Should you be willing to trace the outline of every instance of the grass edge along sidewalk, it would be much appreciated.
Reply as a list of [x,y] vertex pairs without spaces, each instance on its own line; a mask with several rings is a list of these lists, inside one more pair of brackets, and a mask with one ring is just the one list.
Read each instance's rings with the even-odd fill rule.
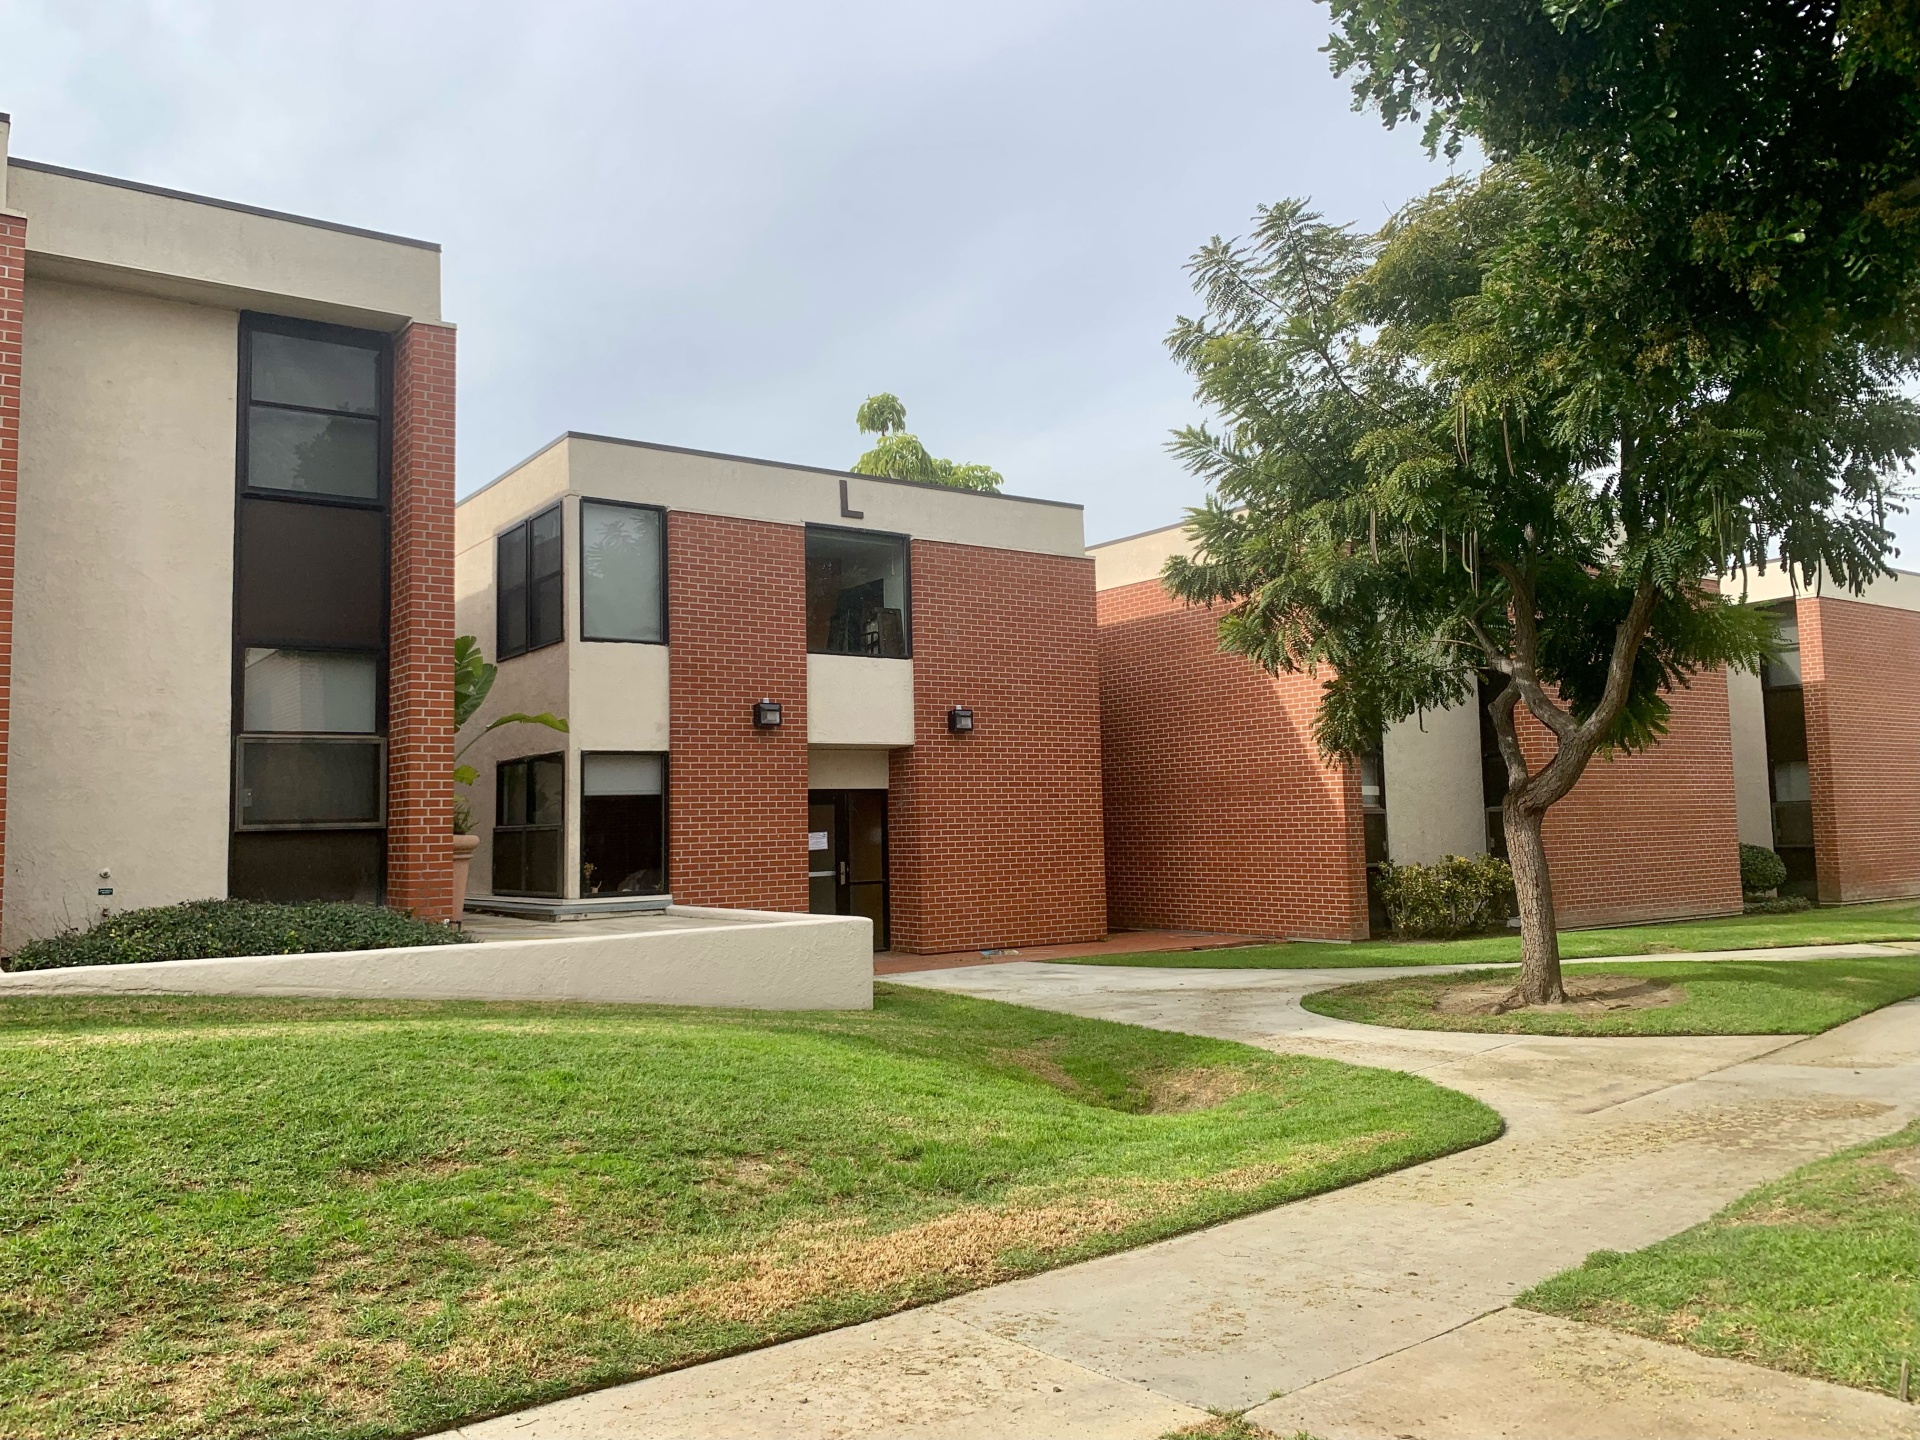
[[1450,991],[1510,986],[1514,973],[1508,969],[1408,975],[1343,985],[1310,993],[1300,1000],[1306,1011],[1336,1019],[1403,1029],[1570,1036],[1799,1035],[1816,1033],[1920,993],[1920,954],[1779,961],[1642,961],[1610,966],[1603,962],[1567,965],[1562,973],[1576,994],[1580,981],[1617,975],[1639,986],[1666,985],[1671,1003],[1590,1013],[1533,1006],[1500,1014],[1465,1014],[1440,1012],[1435,1005]]
[[417,1433],[879,1315],[1315,1194],[1494,1138],[1501,1120],[1480,1102],[1409,1075],[928,991],[879,987],[875,1012],[778,1013],[600,1006],[103,997],[0,1002],[0,1063],[9,1094],[0,1133],[0,1434],[150,1440],[393,1436]]
[[[1653,954],[1831,944],[1920,941],[1920,900],[1902,900],[1855,906],[1826,907],[1788,915],[1754,915],[1606,929],[1560,931],[1562,959],[1571,960]],[[1369,940],[1352,942],[1308,941],[1179,952],[1149,952],[1064,959],[1053,963],[1156,968],[1345,968],[1429,965],[1518,963],[1518,933],[1436,941]]]
[[1902,1359],[1920,1377],[1920,1121],[1892,1135],[1813,1162],[1752,1191],[1702,1224],[1632,1254],[1602,1251],[1518,1296],[1517,1306],[1857,1388],[1896,1394]]

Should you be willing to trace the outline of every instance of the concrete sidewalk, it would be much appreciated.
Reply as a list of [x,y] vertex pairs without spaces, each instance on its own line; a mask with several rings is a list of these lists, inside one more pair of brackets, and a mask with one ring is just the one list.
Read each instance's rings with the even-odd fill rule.
[[1750,1188],[1816,1157],[1895,1129],[1920,1112],[1920,1001],[1903,1002],[1817,1037],[1716,1037],[1606,1040],[1385,1030],[1309,1015],[1297,1002],[1309,990],[1402,972],[1146,970],[1019,963],[900,976],[902,982],[1411,1071],[1485,1099],[1508,1119],[1509,1131],[1495,1143],[1184,1237],[959,1297],[939,1305],[467,1427],[463,1437],[650,1437],[927,1437],[1158,1436],[1215,1408],[1238,1410],[1285,1435],[1303,1427],[1325,1440],[1563,1434],[1571,1436],[1914,1436],[1916,1410],[1892,1400],[1506,1309],[1515,1293],[1602,1248],[1633,1250],[1703,1219]]

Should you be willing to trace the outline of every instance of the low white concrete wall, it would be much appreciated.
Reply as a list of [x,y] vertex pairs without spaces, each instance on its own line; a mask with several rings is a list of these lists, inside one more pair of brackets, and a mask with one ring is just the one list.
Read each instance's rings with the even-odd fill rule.
[[655,1004],[776,1009],[870,1009],[872,1004],[872,924],[863,918],[672,907],[668,914],[716,921],[709,927],[567,937],[563,921],[555,938],[357,951],[96,966],[0,974],[0,995],[181,994],[386,999],[453,999]]

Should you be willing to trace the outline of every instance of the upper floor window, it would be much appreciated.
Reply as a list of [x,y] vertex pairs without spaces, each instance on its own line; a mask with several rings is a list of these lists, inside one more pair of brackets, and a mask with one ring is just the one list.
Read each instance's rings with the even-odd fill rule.
[[245,476],[248,489],[379,503],[382,499],[382,351],[374,338],[357,342],[346,337],[352,334],[285,322],[255,320],[247,331]]
[[496,544],[497,614],[496,656],[505,659],[556,643],[564,639],[563,531],[561,507],[557,505],[499,534]]
[[810,525],[804,537],[808,650],[817,653],[906,658],[910,655],[908,538]]
[[1778,689],[1802,686],[1801,659],[1796,610],[1790,602],[1773,610],[1776,622],[1778,654],[1764,663],[1763,682],[1767,689]]
[[665,640],[665,514],[658,508],[583,499],[581,506],[581,636],[582,640],[660,643]]

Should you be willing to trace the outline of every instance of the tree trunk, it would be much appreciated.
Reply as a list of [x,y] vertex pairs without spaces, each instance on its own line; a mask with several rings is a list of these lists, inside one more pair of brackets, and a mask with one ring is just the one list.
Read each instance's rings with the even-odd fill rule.
[[1565,1001],[1550,876],[1542,835],[1544,813],[1518,804],[1511,792],[1503,805],[1503,821],[1521,921],[1522,967],[1518,988],[1523,1005],[1559,1003]]

